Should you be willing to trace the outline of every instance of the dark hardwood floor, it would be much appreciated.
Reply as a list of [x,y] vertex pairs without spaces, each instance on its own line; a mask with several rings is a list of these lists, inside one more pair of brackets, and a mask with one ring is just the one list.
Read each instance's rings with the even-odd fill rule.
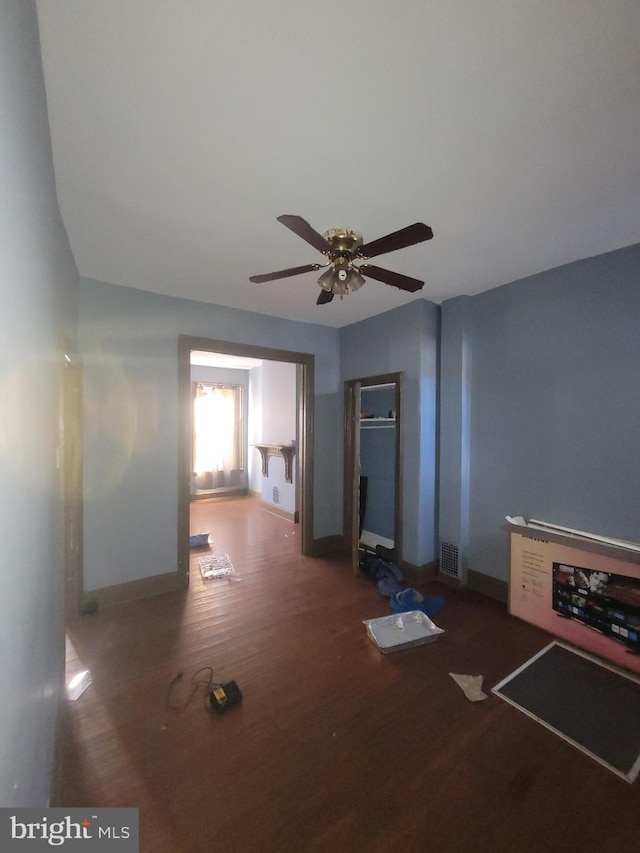
[[[212,532],[214,554],[228,553],[241,580],[201,580],[194,552],[190,589],[104,610],[77,620],[68,629],[69,668],[91,668],[93,683],[69,709],[61,734],[57,806],[139,806],[141,851],[209,851],[428,851],[434,853],[457,851],[629,851],[638,848],[640,833],[640,784],[630,785],[493,695],[481,703],[470,703],[447,673],[483,674],[487,690],[549,642],[547,634],[508,616],[504,607],[479,595],[431,584],[421,592],[442,595],[446,604],[435,621],[447,632],[434,644],[383,656],[367,637],[362,620],[390,613],[388,603],[370,581],[353,576],[347,562],[301,557],[298,527],[260,509],[252,498],[199,502],[193,507],[192,532]],[[191,675],[210,665],[218,681],[236,680],[245,695],[242,704],[219,716],[206,709],[201,689],[189,703]],[[168,687],[178,672],[184,673],[171,692],[172,703],[186,705],[179,711],[167,707]]]

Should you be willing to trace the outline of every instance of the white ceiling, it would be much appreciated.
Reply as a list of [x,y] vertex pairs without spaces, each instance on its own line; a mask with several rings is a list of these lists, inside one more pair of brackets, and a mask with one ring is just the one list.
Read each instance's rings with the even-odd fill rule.
[[459,294],[473,294],[558,265],[640,241],[640,2],[636,0],[351,0],[262,0],[37,0],[59,202],[80,273],[85,277],[339,328],[417,298],[371,279],[357,294],[317,307],[317,273],[256,286],[248,276],[322,260],[319,253],[275,220],[279,214],[300,214],[319,232],[338,225],[356,228],[369,241],[419,220],[433,227],[434,240],[377,258],[374,263],[427,281],[419,296],[438,302]]

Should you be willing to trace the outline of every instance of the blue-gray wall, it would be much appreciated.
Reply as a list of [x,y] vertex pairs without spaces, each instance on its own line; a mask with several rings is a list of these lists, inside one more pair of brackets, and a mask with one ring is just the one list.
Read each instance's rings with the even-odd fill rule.
[[442,319],[440,535],[446,541],[459,534],[469,568],[500,579],[508,578],[508,535],[501,529],[506,514],[517,514],[623,539],[640,541],[640,244],[568,265],[472,297],[447,301],[442,305]]
[[0,7],[0,271],[2,286],[2,306],[0,313],[0,540],[2,544],[2,570],[0,574],[0,671],[3,687],[0,705],[0,806],[45,806],[49,795],[56,716],[64,682],[64,636],[62,511],[56,453],[59,440],[58,409],[63,362],[58,336],[65,336],[70,350],[74,347],[78,277],[57,206],[35,5],[31,0],[3,0]]
[[340,363],[342,379],[347,380],[394,372],[403,372],[403,532],[402,553],[405,560],[419,567],[436,558],[436,505],[435,501],[436,463],[436,395],[439,307],[425,300],[417,300],[396,309],[341,329]]
[[79,340],[85,368],[85,442],[84,455],[85,487],[84,570],[87,591],[176,570],[178,481],[177,460],[178,436],[178,336],[182,334],[307,353],[315,355],[315,443],[314,536],[318,538],[341,531],[341,495],[342,455],[332,447],[330,455],[324,451],[335,435],[336,417],[340,417],[342,389],[339,380],[339,351],[337,330],[172,297],[168,297],[81,278]]
[[[294,444],[298,442],[297,366],[295,364],[265,360],[261,366],[262,410],[260,443],[269,444]],[[279,505],[279,509],[293,512],[299,508],[297,489],[297,459],[293,459],[292,482],[287,482],[285,478],[285,463],[283,457],[275,456],[269,459],[267,476],[261,476],[260,489],[263,502]],[[259,451],[253,447],[254,459],[260,456]]]
[[404,372],[404,435],[405,439],[403,549],[406,560],[421,565],[435,558],[435,426],[438,307],[422,300],[340,330],[302,324],[81,279],[80,292],[80,344],[85,366],[85,502],[84,555],[85,589],[90,590],[175,570],[177,542],[177,340],[180,333],[315,354],[315,432],[314,537],[337,535],[342,532],[342,442],[335,439],[342,434],[342,379],[396,371]]

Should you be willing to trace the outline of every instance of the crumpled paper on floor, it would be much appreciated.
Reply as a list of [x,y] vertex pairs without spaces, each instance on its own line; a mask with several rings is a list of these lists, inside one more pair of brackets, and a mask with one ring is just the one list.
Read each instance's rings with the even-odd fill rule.
[[489,697],[485,694],[482,689],[483,683],[483,676],[477,676],[452,673],[448,673],[452,678],[460,687],[463,691],[466,697],[472,702],[481,701]]

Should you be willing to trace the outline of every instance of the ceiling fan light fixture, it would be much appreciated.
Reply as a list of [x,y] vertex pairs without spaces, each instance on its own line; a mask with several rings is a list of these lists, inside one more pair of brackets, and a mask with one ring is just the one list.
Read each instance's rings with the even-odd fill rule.
[[352,291],[357,290],[364,285],[366,280],[355,267],[352,267],[350,274],[349,281],[349,285]]
[[[322,290],[316,304],[323,305],[332,301],[334,295],[344,296],[362,287],[368,277],[404,291],[413,293],[422,288],[425,282],[367,263],[370,258],[411,246],[433,238],[433,230],[423,223],[418,222],[365,244],[360,233],[348,228],[330,228],[322,235],[300,216],[287,214],[277,217],[278,221],[324,255],[327,260],[324,264],[308,264],[250,277],[250,282],[261,283],[276,280],[326,268],[317,280]],[[361,267],[354,267],[354,261],[366,261]]]
[[318,283],[322,289],[333,294],[341,297],[341,298],[358,289],[364,284],[366,280],[359,272],[356,268],[351,266],[347,259],[340,258],[318,278]]
[[335,271],[331,266],[318,278],[318,283],[322,289],[328,292],[333,292]]
[[333,290],[334,295],[338,295],[341,298],[349,294],[350,290],[349,286],[349,282],[345,279],[341,280],[337,276],[336,279]]

